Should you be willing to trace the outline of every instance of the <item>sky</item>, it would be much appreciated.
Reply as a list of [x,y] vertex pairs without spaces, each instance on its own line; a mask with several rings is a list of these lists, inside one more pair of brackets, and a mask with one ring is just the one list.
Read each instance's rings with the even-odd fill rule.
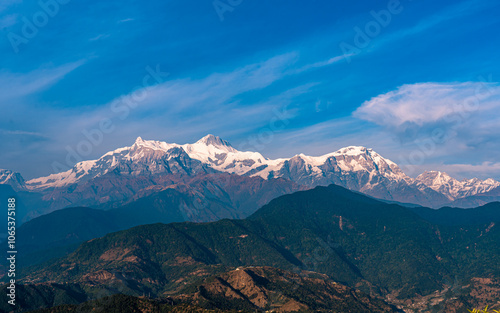
[[451,1],[402,0],[378,1],[212,0],[110,1],[45,0],[37,1],[3,0],[0,5],[0,167],[19,172],[28,179],[68,169],[80,160],[95,159],[108,151],[133,144],[137,137],[182,144],[195,141],[209,133],[225,139],[238,149],[258,151],[268,158],[290,157],[296,154],[321,155],[352,145],[366,146],[399,164],[408,175],[415,176],[426,170],[442,170],[457,178],[500,178],[500,65],[498,54],[500,47],[500,2],[479,0]]

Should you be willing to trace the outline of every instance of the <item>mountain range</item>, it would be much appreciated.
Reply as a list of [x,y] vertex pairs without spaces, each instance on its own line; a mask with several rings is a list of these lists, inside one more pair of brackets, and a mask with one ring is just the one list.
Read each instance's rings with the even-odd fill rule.
[[[115,207],[129,201],[132,196],[147,195],[165,188],[175,188],[179,182],[185,183],[187,177],[205,176],[224,173],[244,177],[240,183],[248,177],[249,185],[263,179],[273,185],[287,184],[289,188],[276,196],[295,191],[334,184],[383,200],[420,205],[437,208],[442,206],[473,207],[500,199],[500,183],[492,179],[480,180],[476,178],[459,181],[442,172],[432,171],[424,173],[415,178],[408,177],[397,164],[368,148],[352,146],[321,156],[315,157],[300,154],[290,158],[269,159],[256,152],[236,150],[230,143],[215,136],[207,135],[195,143],[182,145],[137,138],[133,145],[108,152],[98,159],[80,162],[67,171],[25,181],[20,174],[7,170],[0,170],[0,184],[10,184],[14,190],[40,194],[45,202],[38,205],[40,211],[33,216],[70,206],[90,206]],[[237,207],[234,216],[222,216],[218,217],[244,217]],[[260,207],[254,206],[253,211]]]

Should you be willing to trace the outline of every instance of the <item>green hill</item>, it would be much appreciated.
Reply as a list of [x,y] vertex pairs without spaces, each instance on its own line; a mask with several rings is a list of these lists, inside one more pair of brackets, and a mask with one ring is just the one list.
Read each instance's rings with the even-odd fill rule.
[[472,277],[500,277],[500,232],[494,222],[465,226],[439,225],[429,222],[407,208],[381,202],[333,185],[279,197],[245,220],[222,220],[218,222],[201,224],[183,223],[146,225],[115,233],[83,243],[75,252],[55,262],[24,270],[24,283],[51,281],[78,284],[89,289],[89,299],[94,296],[92,288],[105,288],[110,294],[118,292],[137,296],[148,294],[159,297],[179,292],[184,287],[212,275],[240,266],[270,266],[286,270],[309,270],[325,274],[334,280],[376,295],[389,295],[397,301],[430,294],[454,282],[465,285]]

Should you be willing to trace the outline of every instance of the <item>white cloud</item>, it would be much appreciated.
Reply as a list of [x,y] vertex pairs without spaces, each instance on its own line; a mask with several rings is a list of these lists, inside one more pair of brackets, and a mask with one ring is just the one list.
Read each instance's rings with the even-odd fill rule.
[[468,82],[464,83],[421,83],[401,86],[395,90],[375,97],[365,102],[353,113],[354,117],[373,122],[379,125],[389,127],[397,127],[407,124],[422,126],[435,123],[440,121],[451,122],[454,115],[466,117],[476,113],[500,109],[500,88],[498,84],[478,82]]

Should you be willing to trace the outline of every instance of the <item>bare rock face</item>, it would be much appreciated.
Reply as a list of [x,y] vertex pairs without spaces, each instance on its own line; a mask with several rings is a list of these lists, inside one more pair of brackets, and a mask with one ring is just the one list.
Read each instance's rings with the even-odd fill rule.
[[382,301],[371,298],[365,294],[333,281],[325,275],[311,272],[300,272],[294,273],[270,267],[244,267],[206,279],[197,289],[197,293],[190,296],[194,304],[206,307],[210,307],[215,304],[220,305],[224,301],[224,306],[236,310],[249,310],[283,312],[333,312],[396,312],[393,308]]

